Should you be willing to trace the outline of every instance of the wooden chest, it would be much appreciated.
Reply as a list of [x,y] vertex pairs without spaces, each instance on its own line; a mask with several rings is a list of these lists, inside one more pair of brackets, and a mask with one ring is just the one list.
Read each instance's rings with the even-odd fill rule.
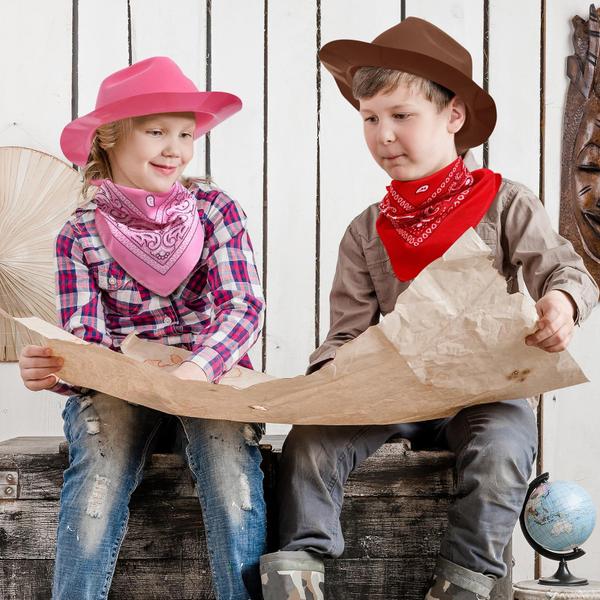
[[[446,511],[455,491],[453,454],[438,451],[414,452],[403,441],[386,444],[353,474],[346,487],[346,498],[342,517],[347,549],[341,559],[326,561],[326,596],[328,600],[377,600],[382,599],[423,600],[446,524]],[[147,468],[144,480],[132,498],[130,523],[117,566],[110,597],[119,600],[196,600],[213,598],[200,510],[191,475],[178,454],[154,454]],[[63,438],[18,438],[0,443],[0,600],[49,600],[60,487],[68,459]],[[265,439],[263,446],[266,497],[270,508],[274,505],[273,488],[281,439]],[[497,584],[493,599],[504,600],[511,597],[509,577]],[[270,509],[269,536],[272,545],[276,544],[274,510]]]

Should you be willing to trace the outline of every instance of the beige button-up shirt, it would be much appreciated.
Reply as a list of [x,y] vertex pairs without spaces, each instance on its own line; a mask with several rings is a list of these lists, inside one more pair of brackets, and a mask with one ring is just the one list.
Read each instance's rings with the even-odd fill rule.
[[[570,243],[553,230],[546,212],[539,199],[524,185],[504,179],[495,199],[476,229],[477,233],[492,250],[496,269],[505,277],[509,294],[519,291],[518,269],[522,267],[523,279],[531,296],[537,300],[550,290],[562,290],[571,296],[577,307],[576,322],[581,322],[588,316],[598,300],[598,288]],[[341,241],[336,271],[330,297],[330,329],[326,339],[311,356],[308,372],[312,372],[334,357],[337,348],[362,333],[370,326],[378,323],[381,317],[393,310],[397,297],[411,283],[400,281],[395,277],[390,260],[376,230],[376,221],[379,215],[378,204],[372,204],[351,222]]]

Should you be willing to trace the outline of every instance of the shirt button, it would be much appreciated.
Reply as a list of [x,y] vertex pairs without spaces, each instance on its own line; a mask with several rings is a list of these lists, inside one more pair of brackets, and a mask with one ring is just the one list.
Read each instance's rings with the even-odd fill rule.
[[148,206],[153,207],[154,207],[155,203],[155,199],[154,196],[150,195],[149,194],[146,198],[146,202]]
[[112,275],[109,279],[109,284],[113,286],[116,285],[117,281],[115,277],[113,276]]
[[168,316],[163,319],[163,323],[166,325],[170,325],[172,323],[172,319]]

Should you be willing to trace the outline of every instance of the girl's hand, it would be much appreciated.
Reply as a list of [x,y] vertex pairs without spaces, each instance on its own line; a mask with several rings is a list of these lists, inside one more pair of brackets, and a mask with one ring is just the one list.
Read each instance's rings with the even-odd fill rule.
[[54,373],[62,368],[63,364],[63,359],[52,355],[52,348],[30,345],[24,348],[19,359],[20,374],[26,387],[30,390],[35,391],[39,391],[52,388],[57,384],[59,379]]
[[208,382],[206,375],[202,368],[192,362],[183,362],[180,366],[176,368],[173,372],[174,375],[181,379],[186,379],[199,381]]
[[572,337],[574,326],[574,317],[576,313],[576,306],[568,294],[559,290],[552,290],[546,294],[535,304],[539,317],[537,325],[538,329],[526,338],[527,345],[536,346],[548,352],[559,352],[566,349]]

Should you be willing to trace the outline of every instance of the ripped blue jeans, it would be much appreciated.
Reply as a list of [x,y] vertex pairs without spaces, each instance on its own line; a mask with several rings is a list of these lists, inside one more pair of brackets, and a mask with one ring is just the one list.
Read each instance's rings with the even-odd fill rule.
[[[69,466],[64,475],[64,483],[61,495],[53,589],[53,600],[102,600],[107,599],[120,547],[127,529],[130,497],[142,479],[144,465],[157,431],[169,415],[98,393],[69,398],[63,413],[65,435],[69,444]],[[186,444],[185,455],[196,482],[201,506],[216,599],[241,600],[260,597],[258,563],[266,542],[266,520],[260,452],[258,442],[262,431],[259,425],[180,417]]]

